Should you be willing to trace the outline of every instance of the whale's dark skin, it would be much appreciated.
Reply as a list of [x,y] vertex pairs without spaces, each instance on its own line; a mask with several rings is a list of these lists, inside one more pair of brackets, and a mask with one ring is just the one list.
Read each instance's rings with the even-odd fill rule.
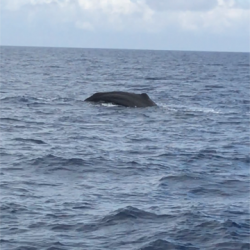
[[96,93],[91,96],[84,101],[91,102],[110,103],[127,107],[146,107],[157,106],[149,97],[146,93],[138,94],[125,92],[119,91],[115,91],[111,92],[102,92]]

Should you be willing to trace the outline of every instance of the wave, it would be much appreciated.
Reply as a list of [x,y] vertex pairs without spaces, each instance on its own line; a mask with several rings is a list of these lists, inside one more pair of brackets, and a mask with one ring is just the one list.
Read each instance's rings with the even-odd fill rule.
[[61,185],[59,184],[51,183],[41,182],[35,181],[37,182],[31,181],[25,181],[21,182],[21,183],[28,186],[41,187],[47,187],[45,186],[50,187],[55,187]]
[[161,189],[166,190],[172,190],[171,192],[179,193],[179,195],[183,194],[184,195],[193,195],[195,194],[191,192],[196,189],[201,190],[205,184],[206,185],[209,180],[204,177],[200,175],[196,175],[184,173],[179,173],[181,174],[170,175],[162,177],[159,181],[158,187]]
[[180,173],[178,174],[173,174],[162,177],[159,181],[158,187],[165,189],[170,189],[192,197],[202,196],[203,197],[212,197],[219,196],[224,197],[238,194],[236,195],[239,197],[243,196],[243,193],[249,193],[250,189],[248,180],[244,180],[244,178],[237,179],[237,176],[233,179],[222,180],[218,180],[218,178],[212,178],[206,175],[201,174],[185,173]]
[[201,177],[199,177],[196,175],[191,175],[184,173],[185,174],[175,175],[171,175],[165,176],[160,179],[160,182],[171,181],[183,181],[181,182],[187,181],[191,181],[199,179],[201,179]]
[[237,66],[245,67],[249,67],[250,65],[249,63],[238,63]]
[[204,86],[205,88],[210,90],[211,89],[218,89],[225,88],[225,87],[221,85],[217,85],[211,84],[210,85],[206,85]]
[[162,219],[167,219],[175,216],[163,215],[158,215],[154,213],[144,211],[144,210],[139,209],[132,206],[127,206],[127,207],[116,210],[110,214],[105,216],[94,223],[89,224],[81,225],[75,230],[80,231],[93,231],[108,226],[119,225],[122,223],[130,222],[136,220],[138,224],[139,222],[143,223],[147,220],[155,222]]
[[239,156],[235,157],[232,158],[232,160],[238,161],[249,164],[250,162],[250,156],[248,155],[240,157]]
[[194,195],[199,196],[197,195],[202,195],[206,197],[210,196],[215,197],[217,195],[221,197],[229,196],[232,194],[228,192],[224,192],[226,191],[220,189],[219,187],[217,188],[214,187],[214,185],[210,185],[209,187],[199,187],[191,189],[188,193]]
[[[65,249],[65,245],[59,242],[54,242],[56,243],[51,243],[49,244],[50,246],[42,249],[49,250],[64,250],[69,248],[66,247]],[[30,246],[34,244],[30,243],[29,245],[23,243],[22,245],[16,248],[11,248],[14,250],[39,250],[42,248],[40,247],[36,248],[38,247]],[[47,244],[48,246],[48,243]]]
[[71,102],[75,100],[72,98],[65,97],[47,98],[41,97],[23,96],[11,96],[9,97],[4,97],[0,99],[0,102],[5,103],[13,103],[20,104],[20,103],[28,105],[28,106],[33,105],[42,105],[54,103],[62,105],[69,104],[67,103]]
[[223,64],[215,63],[210,63],[206,65],[210,66],[223,66]]
[[28,139],[20,138],[16,138],[12,140],[23,142],[29,142],[37,144],[47,144],[43,141],[38,139]]
[[[36,247],[24,245],[19,247],[18,247],[12,250],[38,250],[38,248]],[[59,250],[58,248],[57,250]]]
[[43,104],[46,103],[46,99],[42,98],[38,98],[29,96],[13,96],[11,97],[5,97],[0,99],[1,102],[5,102],[18,103],[39,103]]
[[11,242],[11,240],[0,239],[0,243],[7,243]]
[[[250,245],[248,241],[249,237],[250,224],[245,223],[233,221],[229,219],[225,221],[217,221],[215,220],[203,222],[195,226],[194,230],[197,232],[202,232],[205,234],[200,236],[204,239],[206,232],[213,232],[214,236],[214,238],[209,240],[208,245],[209,243],[209,249],[226,249],[230,250],[239,249],[249,249]],[[244,239],[245,237],[245,241],[244,243]],[[240,241],[237,239],[241,239]]]
[[195,247],[188,245],[190,246],[187,246],[180,244],[175,243],[167,241],[167,240],[158,239],[156,240],[151,242],[145,246],[139,249],[142,250],[168,250],[166,249],[173,250],[198,250],[200,249]]
[[223,153],[219,153],[215,150],[205,149],[200,150],[197,152],[190,151],[185,150],[185,151],[178,148],[174,148],[172,149],[170,148],[168,152],[161,154],[160,154],[156,156],[160,158],[165,157],[163,158],[172,157],[183,157],[187,158],[185,160],[188,162],[196,161],[202,159],[210,159],[208,160],[217,159],[215,160],[224,159],[229,159],[228,156],[224,155],[221,154]]
[[[228,196],[228,197],[233,195],[234,196],[237,194],[238,197],[244,196],[244,193],[249,193],[250,190],[249,181],[237,180],[224,180],[219,182],[215,180],[205,180],[205,178],[202,182],[195,180],[192,182],[187,183],[190,189],[189,191],[188,189],[188,194],[194,195],[197,196],[202,196],[206,197],[210,196],[213,197],[217,195],[223,197]],[[196,184],[196,187],[193,185]]]
[[64,224],[54,224],[56,225],[51,225],[51,230],[56,231],[61,231],[74,230],[76,227],[76,225]]
[[144,211],[137,208],[131,206],[127,206],[127,207],[120,209],[119,209],[115,211],[111,214],[106,216],[101,220],[103,224],[108,224],[125,220],[144,219],[154,219],[164,216],[162,215],[158,215],[154,213]]
[[200,113],[209,113],[220,114],[221,112],[221,111],[213,109],[214,108],[198,107],[194,107],[190,106],[190,107],[179,105],[170,105],[163,103],[157,103],[157,105],[170,111],[177,112],[183,112],[183,114],[190,112],[193,112],[197,114]]
[[21,120],[13,118],[3,117],[2,118],[1,116],[0,121],[14,122],[21,122]]
[[1,204],[0,209],[1,209],[1,213],[9,212],[7,213],[9,214],[14,214],[25,213],[29,211],[28,207],[19,204],[14,202],[8,202]]
[[214,244],[211,248],[211,249],[226,250],[233,250],[237,249],[242,250],[248,250],[250,249],[250,245],[249,243],[245,243],[232,241],[225,241],[223,242]]
[[225,155],[223,155],[216,152],[218,151],[208,150],[200,150],[200,151],[196,153],[192,153],[188,154],[189,156],[188,162],[192,162],[193,161],[207,159],[211,160],[215,159],[218,160],[222,159],[226,159],[229,158]]
[[29,164],[33,166],[42,167],[50,167],[49,171],[54,170],[71,170],[71,167],[76,166],[85,166],[90,164],[86,162],[86,161],[80,158],[69,158],[69,159],[52,155],[53,154],[48,154],[50,155],[44,155],[46,156],[36,158],[29,161]]
[[47,99],[53,102],[61,102],[66,103],[74,101],[74,99],[73,98],[63,97],[58,97],[51,99]]
[[172,78],[168,77],[147,77],[143,78],[146,80],[150,80],[154,81],[159,80],[169,80],[173,78],[171,77]]

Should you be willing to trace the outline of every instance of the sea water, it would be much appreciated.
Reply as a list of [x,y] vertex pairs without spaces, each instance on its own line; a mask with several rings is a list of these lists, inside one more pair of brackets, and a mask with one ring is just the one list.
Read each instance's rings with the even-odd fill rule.
[[[57,48],[1,47],[1,121],[1,156],[1,188],[1,250],[69,250],[78,249],[99,250],[104,249],[113,250],[156,250],[177,249],[186,250],[206,249],[227,250],[250,249],[249,235],[250,231],[249,202],[250,184],[249,180],[250,144],[249,136],[250,108],[250,82],[249,53],[194,52]],[[137,93],[147,93],[158,106],[146,108],[129,108],[113,105],[88,103],[83,101],[97,91],[125,91]]]

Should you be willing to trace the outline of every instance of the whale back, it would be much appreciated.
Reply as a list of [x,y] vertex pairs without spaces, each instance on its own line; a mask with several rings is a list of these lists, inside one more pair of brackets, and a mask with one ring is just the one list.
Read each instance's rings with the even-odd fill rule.
[[115,91],[111,92],[99,92],[94,94],[84,101],[95,102],[110,103],[127,107],[144,107],[157,106],[149,97],[146,93],[138,94],[126,92],[118,91]]

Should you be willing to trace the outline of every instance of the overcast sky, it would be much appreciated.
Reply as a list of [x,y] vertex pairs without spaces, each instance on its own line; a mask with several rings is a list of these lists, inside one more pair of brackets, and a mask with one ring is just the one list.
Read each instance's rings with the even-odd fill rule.
[[216,51],[250,51],[250,0],[0,0],[1,5],[1,45],[39,46],[62,47],[103,48],[148,49],[171,50]]

